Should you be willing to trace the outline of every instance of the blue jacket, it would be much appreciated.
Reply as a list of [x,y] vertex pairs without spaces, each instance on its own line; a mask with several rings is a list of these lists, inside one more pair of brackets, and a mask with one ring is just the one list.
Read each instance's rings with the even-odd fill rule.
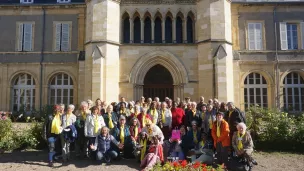
[[[130,130],[129,132],[129,128],[126,124],[124,127],[124,144],[127,144],[132,143],[131,139]],[[117,141],[120,141],[120,126],[119,124],[113,129],[112,134]]]
[[66,141],[70,142],[70,143],[75,141],[77,137],[77,131],[75,126],[73,125],[69,125],[71,126],[66,127],[66,129],[70,129],[70,131],[65,131],[64,129],[62,133],[65,140]]

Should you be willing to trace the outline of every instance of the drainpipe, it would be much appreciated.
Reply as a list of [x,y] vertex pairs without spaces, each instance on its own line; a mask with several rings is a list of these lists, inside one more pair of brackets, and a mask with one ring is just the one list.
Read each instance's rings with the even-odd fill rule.
[[45,43],[44,45],[45,39],[45,22],[46,16],[45,9],[46,8],[42,7],[43,12],[42,21],[42,37],[41,48],[40,65],[40,89],[39,100],[40,102],[39,103],[40,107],[39,108],[41,113],[42,109],[42,99],[43,83],[43,69],[44,53],[44,49]]
[[278,64],[279,66],[278,55],[278,44],[277,27],[277,21],[276,14],[277,8],[277,4],[276,4],[273,10],[273,17],[274,27],[275,43],[275,68],[274,66],[275,74],[275,86],[276,84],[275,88],[276,92],[275,91],[276,95],[276,108],[279,109],[280,109],[280,97],[279,92],[280,94],[280,88],[279,73],[279,69]]

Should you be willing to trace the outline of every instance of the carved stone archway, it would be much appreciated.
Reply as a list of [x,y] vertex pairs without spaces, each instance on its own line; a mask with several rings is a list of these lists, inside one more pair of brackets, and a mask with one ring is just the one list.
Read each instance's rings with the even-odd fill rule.
[[184,98],[184,85],[188,83],[188,75],[187,71],[185,67],[178,57],[167,51],[163,50],[158,50],[146,54],[139,58],[133,67],[132,70],[130,74],[130,78],[129,82],[133,84],[134,92],[134,99],[138,99],[143,95],[143,91],[144,79],[148,71],[154,66],[158,64],[159,64],[165,67],[171,74],[173,79],[174,91],[174,97],[177,97]]

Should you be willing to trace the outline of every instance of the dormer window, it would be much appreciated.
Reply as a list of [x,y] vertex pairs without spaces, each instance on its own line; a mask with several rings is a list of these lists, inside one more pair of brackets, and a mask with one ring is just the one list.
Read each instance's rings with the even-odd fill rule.
[[34,0],[20,0],[20,3],[25,4],[29,4],[34,2]]
[[57,0],[57,3],[70,3],[72,1],[70,0]]

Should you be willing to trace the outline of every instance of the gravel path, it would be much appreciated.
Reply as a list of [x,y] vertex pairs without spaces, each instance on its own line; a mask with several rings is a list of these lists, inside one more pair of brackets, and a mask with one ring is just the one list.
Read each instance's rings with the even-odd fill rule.
[[[55,170],[53,169],[65,171],[80,170],[116,171],[128,171],[139,170],[139,164],[134,160],[128,160],[124,159],[119,161],[114,161],[112,165],[108,166],[103,166],[94,161],[88,160],[82,160],[72,159],[68,164],[64,165],[60,163],[56,163],[54,168],[48,168],[46,160],[47,156],[47,152],[43,151],[25,151],[21,152],[16,152],[10,153],[0,154],[0,171],[30,171],[34,170],[41,171]],[[283,153],[268,153],[258,152],[260,153],[255,153],[254,157],[259,164],[259,165],[254,167],[253,171],[303,171],[304,165],[304,155],[297,154]]]

